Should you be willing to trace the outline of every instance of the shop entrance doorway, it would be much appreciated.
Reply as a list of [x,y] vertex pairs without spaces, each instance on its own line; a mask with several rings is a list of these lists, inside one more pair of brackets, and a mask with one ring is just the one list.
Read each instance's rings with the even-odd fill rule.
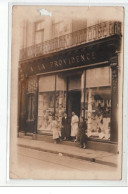
[[68,107],[67,105],[68,113],[68,117],[71,118],[72,114],[72,112],[76,112],[75,113],[79,118],[80,116],[80,112],[81,98],[81,91],[80,90],[78,91],[69,91],[68,94]]

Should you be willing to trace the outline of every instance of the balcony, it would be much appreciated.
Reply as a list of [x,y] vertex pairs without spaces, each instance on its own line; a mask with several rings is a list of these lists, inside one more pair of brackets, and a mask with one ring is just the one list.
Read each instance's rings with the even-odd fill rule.
[[59,51],[70,48],[76,46],[93,41],[101,39],[114,35],[121,35],[121,23],[119,22],[115,22],[107,21],[109,22],[105,22],[92,26],[88,27],[84,29],[68,34],[43,42],[20,50],[20,61],[30,59],[32,58],[41,56]]

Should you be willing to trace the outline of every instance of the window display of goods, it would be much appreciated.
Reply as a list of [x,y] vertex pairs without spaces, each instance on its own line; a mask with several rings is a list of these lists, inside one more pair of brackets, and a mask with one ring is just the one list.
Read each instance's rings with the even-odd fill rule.
[[110,87],[103,87],[99,88],[93,88],[87,89],[86,94],[86,110],[87,128],[87,136],[90,137],[109,140],[110,138],[110,122],[111,110],[111,92]]

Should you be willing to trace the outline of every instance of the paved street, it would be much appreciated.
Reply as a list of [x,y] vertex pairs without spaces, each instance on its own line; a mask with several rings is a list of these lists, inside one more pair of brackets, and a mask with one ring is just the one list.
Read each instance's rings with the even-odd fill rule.
[[54,154],[30,149],[26,148],[18,147],[17,154],[17,158],[16,162],[11,164],[11,168],[10,173],[11,178],[22,179],[22,178],[33,179],[104,179],[102,178],[109,179],[113,179],[113,175],[115,178],[115,173],[118,173],[117,168],[91,162],[82,160],[80,159],[76,159],[64,156],[60,154]]

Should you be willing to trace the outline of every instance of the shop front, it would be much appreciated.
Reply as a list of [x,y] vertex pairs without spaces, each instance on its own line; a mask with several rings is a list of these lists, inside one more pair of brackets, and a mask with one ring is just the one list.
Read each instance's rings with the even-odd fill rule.
[[19,120],[19,130],[23,130],[27,133],[28,132],[42,134],[52,134],[52,130],[51,125],[53,116],[58,115],[58,122],[61,122],[64,112],[66,112],[70,123],[71,117],[71,113],[75,112],[78,117],[83,117],[87,123],[87,135],[89,139],[89,143],[90,147],[100,144],[99,148],[104,147],[105,151],[112,149],[115,151],[118,143],[118,124],[117,115],[118,93],[118,67],[119,63],[118,59],[119,55],[121,37],[119,33],[105,38],[71,48],[47,55],[27,60],[21,61],[20,64],[24,78],[20,81],[21,94],[21,101]]
[[75,112],[78,117],[84,117],[87,123],[87,133],[88,137],[92,137],[96,139],[101,139],[110,140],[111,116],[111,69],[109,65],[104,67],[99,67],[87,70],[82,69],[82,70],[75,72],[75,70],[70,72],[56,73],[55,75],[43,76],[39,77],[39,84],[38,107],[38,127],[37,129],[39,133],[48,132],[52,132],[51,125],[53,115],[57,115],[61,122],[64,112],[66,112],[70,121],[71,117],[71,112]]

